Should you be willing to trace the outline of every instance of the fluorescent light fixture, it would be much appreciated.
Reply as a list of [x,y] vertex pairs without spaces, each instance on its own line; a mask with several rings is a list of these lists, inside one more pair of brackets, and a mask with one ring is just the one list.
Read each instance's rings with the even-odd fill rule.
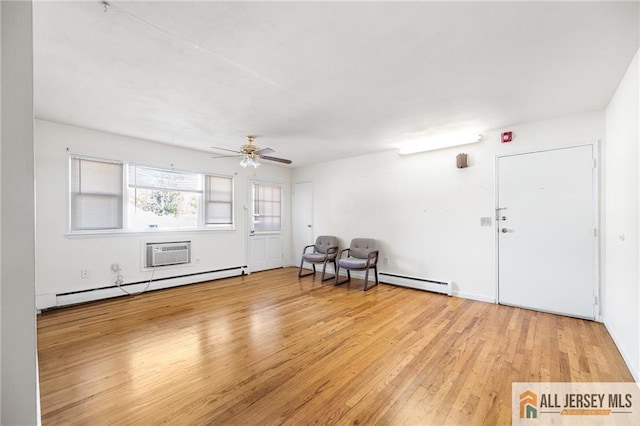
[[453,132],[430,136],[409,141],[399,150],[399,155],[406,155],[423,152],[470,144],[481,142],[481,137],[478,133],[464,132]]

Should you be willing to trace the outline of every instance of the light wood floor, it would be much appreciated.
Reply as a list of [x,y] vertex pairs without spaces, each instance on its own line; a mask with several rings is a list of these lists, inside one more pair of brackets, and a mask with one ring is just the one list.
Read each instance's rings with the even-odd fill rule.
[[311,277],[298,279],[296,269],[288,268],[106,301],[44,313],[38,317],[38,346],[43,424],[138,424],[309,424],[511,424],[511,383],[515,381],[634,381],[604,327],[597,323],[384,285],[362,293],[360,280],[338,287]]

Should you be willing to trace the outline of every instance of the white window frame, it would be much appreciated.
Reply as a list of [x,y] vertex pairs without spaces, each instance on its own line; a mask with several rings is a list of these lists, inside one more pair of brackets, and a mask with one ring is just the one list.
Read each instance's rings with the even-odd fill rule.
[[[126,219],[124,207],[127,194],[126,189],[125,173],[126,165],[124,162],[116,160],[84,155],[69,153],[67,160],[66,204],[67,208],[66,217],[66,222],[67,234],[85,234],[108,233],[119,233],[126,230]],[[121,228],[89,229],[72,229],[72,198],[71,183],[72,163],[73,159],[114,164],[121,165],[123,172],[122,176],[121,201],[122,209]]]
[[[235,176],[205,172],[198,172],[182,170],[173,170],[145,164],[105,158],[68,152],[67,157],[66,208],[66,236],[76,236],[102,234],[134,234],[194,232],[207,232],[236,231],[236,217]],[[154,229],[130,229],[129,216],[129,198],[130,194],[129,181],[129,166],[141,167],[163,171],[179,173],[186,173],[196,175],[201,188],[197,222],[197,226],[192,228]],[[71,175],[72,169],[71,165],[73,159],[119,164],[122,168],[122,228],[106,229],[76,230],[71,228],[72,216]],[[231,179],[231,224],[206,224],[206,176],[226,178]],[[184,192],[194,192],[186,190]]]

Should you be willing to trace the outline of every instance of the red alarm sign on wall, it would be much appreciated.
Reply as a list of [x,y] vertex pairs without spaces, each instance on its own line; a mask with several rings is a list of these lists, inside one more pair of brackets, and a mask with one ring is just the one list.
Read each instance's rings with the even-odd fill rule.
[[509,132],[503,132],[501,135],[501,142],[503,143],[507,143],[512,141],[513,136],[511,131],[507,131]]

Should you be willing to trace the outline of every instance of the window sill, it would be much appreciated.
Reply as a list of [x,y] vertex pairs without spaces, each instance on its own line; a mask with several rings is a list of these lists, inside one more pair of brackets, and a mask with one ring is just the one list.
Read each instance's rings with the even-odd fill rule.
[[236,227],[220,227],[218,228],[212,227],[210,228],[173,229],[125,230],[103,230],[81,231],[68,232],[64,234],[65,237],[70,238],[97,237],[135,236],[164,235],[195,234],[210,234],[230,232],[236,232]]

